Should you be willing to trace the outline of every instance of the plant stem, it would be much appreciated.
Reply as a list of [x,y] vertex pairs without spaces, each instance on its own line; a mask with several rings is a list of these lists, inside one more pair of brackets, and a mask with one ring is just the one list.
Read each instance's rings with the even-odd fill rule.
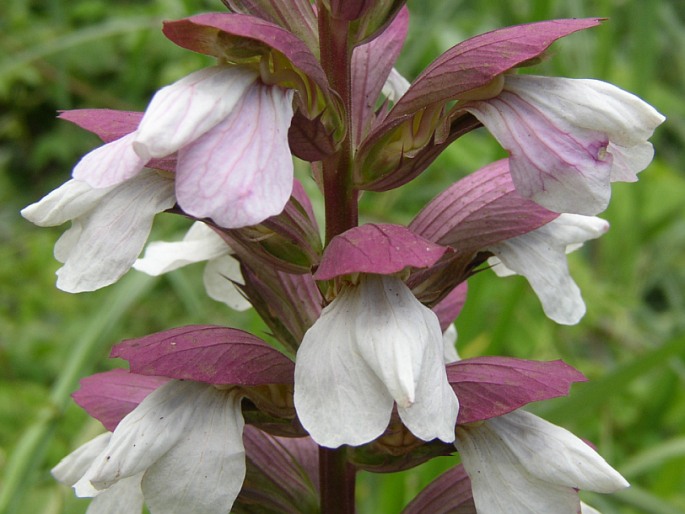
[[348,37],[348,22],[332,18],[324,6],[319,4],[319,24],[321,63],[332,88],[338,93],[343,104],[347,134],[341,143],[340,150],[322,162],[324,187],[326,223],[326,242],[330,241],[333,237],[358,224],[358,211],[357,192],[352,185],[352,167],[353,161],[352,143],[349,135],[351,131],[351,64],[352,47]]
[[321,490],[321,512],[328,514],[353,514],[355,510],[355,468],[347,462],[345,447],[333,449],[319,447],[319,467]]
[[[326,225],[326,245],[333,237],[358,225],[358,196],[353,184],[353,148],[350,136],[352,124],[351,115],[352,96],[351,67],[352,45],[349,39],[349,22],[331,17],[322,1],[317,1],[321,63],[331,86],[342,100],[346,135],[340,143],[340,150],[322,161]],[[347,462],[345,448],[331,449],[320,447],[319,452],[319,467],[321,498],[321,511],[330,514],[353,514],[355,510],[355,468]]]

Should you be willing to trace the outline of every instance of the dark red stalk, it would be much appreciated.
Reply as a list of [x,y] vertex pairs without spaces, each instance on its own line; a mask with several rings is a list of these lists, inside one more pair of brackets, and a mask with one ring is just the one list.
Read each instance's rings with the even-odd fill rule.
[[349,135],[352,126],[350,118],[351,108],[351,62],[352,49],[348,36],[348,22],[331,18],[324,5],[319,5],[319,22],[321,63],[331,85],[339,95],[344,106],[347,135],[341,144],[340,150],[322,162],[323,169],[326,225],[326,243],[335,236],[357,225],[358,219],[357,191],[352,187],[352,144]]
[[[352,144],[349,136],[352,126],[350,118],[351,108],[351,66],[352,46],[349,40],[349,22],[332,18],[322,2],[317,1],[321,63],[331,85],[341,98],[344,108],[347,134],[341,144],[340,150],[322,161],[324,189],[326,225],[326,245],[333,237],[358,225],[358,211],[357,192],[352,185]],[[355,510],[355,469],[347,461],[345,448],[331,449],[321,447],[319,453],[319,466],[321,497],[321,511],[330,514],[353,514]]]

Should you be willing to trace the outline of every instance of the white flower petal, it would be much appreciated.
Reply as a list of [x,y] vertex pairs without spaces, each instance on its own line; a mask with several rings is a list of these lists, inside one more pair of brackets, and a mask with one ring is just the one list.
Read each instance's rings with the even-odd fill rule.
[[240,406],[241,399],[236,390],[220,391],[210,386],[197,400],[202,406],[194,411],[193,427],[186,430],[179,442],[165,454],[144,473],[142,487],[146,502],[152,514],[223,514],[227,513],[241,489],[246,470],[245,457],[242,435],[244,423]]
[[108,488],[121,479],[135,475],[149,468],[193,429],[196,418],[201,415],[202,410],[212,405],[212,396],[207,393],[217,391],[212,386],[195,382],[172,380],[151,393],[130,413],[121,421],[115,430],[108,446],[101,453],[75,487],[78,496],[84,496],[90,494],[91,487],[100,490]]
[[525,411],[520,410],[492,419],[488,423],[524,467],[533,475],[551,484],[604,493],[614,492],[629,485],[621,475],[615,470],[596,452],[587,444],[565,429],[555,425]]
[[511,155],[509,167],[518,192],[552,211],[592,215],[605,210],[611,194],[610,181],[627,179],[626,163],[615,147],[638,148],[639,158],[629,165],[632,176],[649,164],[648,151],[644,144],[664,118],[650,106],[638,98],[609,84],[600,81],[514,75],[506,75],[504,90],[497,96],[487,100],[467,103],[463,107],[480,120]]
[[386,98],[392,102],[397,102],[406,92],[409,89],[410,85],[409,81],[405,78],[393,67],[382,88],[382,93]]
[[219,257],[229,252],[230,248],[221,238],[218,234],[203,222],[195,222],[180,242],[168,242],[158,241],[150,243],[146,248],[144,256],[136,261],[133,268],[149,275],[156,276],[163,274],[193,263],[205,261]]
[[319,319],[306,333],[298,350],[295,369],[294,403],[301,423],[317,443],[323,446],[334,448],[343,444],[360,445],[370,441],[381,435],[388,425],[393,405],[393,400],[384,385],[359,354],[354,332],[351,326],[358,311],[358,288],[351,288],[341,293],[331,304],[324,308]]
[[581,501],[581,509],[580,514],[601,514],[600,512],[592,507]]
[[85,473],[97,456],[106,448],[109,443],[111,436],[111,432],[106,432],[87,442],[65,457],[50,471],[55,479],[69,486],[73,486]]
[[443,334],[444,351],[443,356],[445,364],[449,364],[461,360],[461,359],[456,348],[456,344],[458,335],[456,327],[453,322],[448,327]]
[[651,143],[644,142],[630,147],[624,147],[611,143],[608,145],[608,151],[613,157],[613,163],[611,177],[611,182],[634,182],[638,180],[637,174],[646,168],[652,160],[654,155],[654,149]]
[[208,131],[228,116],[247,89],[257,78],[257,73],[245,67],[231,66],[216,66],[197,71],[170,85],[159,90],[152,99],[140,123],[133,145],[134,149],[143,159],[158,158],[170,155]]
[[295,374],[295,405],[301,422],[319,444],[334,447],[344,444],[360,445],[379,437],[388,425],[394,398],[398,405],[399,413],[406,426],[418,437],[427,440],[437,438],[452,442],[458,410],[457,399],[447,380],[443,358],[443,342],[438,320],[434,313],[420,303],[402,281],[393,277],[369,275],[361,277],[359,285],[346,289],[323,311],[321,317],[306,333],[297,355]]
[[567,214],[563,214],[551,222],[529,233],[502,242],[487,248],[501,261],[501,265],[495,262],[494,270],[502,276],[511,271],[525,276],[541,301],[545,314],[551,319],[561,324],[576,324],[585,313],[585,306],[579,289],[571,277],[565,255],[570,246],[575,247],[587,240],[597,238],[608,230],[608,222],[599,218]]
[[155,214],[173,206],[175,202],[172,180],[163,177],[152,171],[146,171],[110,190],[91,210],[74,219],[72,228],[62,236],[55,248],[56,257],[65,264],[58,271],[57,287],[68,292],[91,291],[113,283],[131,268],[148,237]]
[[141,486],[142,473],[120,480],[108,489],[103,491],[99,491],[87,509],[86,514],[141,514],[144,501]]
[[232,309],[238,311],[244,311],[251,307],[250,303],[235,286],[233,283],[244,284],[239,262],[230,255],[225,255],[213,259],[208,262],[205,268],[203,276],[203,280],[206,291],[210,298],[223,303]]
[[650,138],[656,127],[666,119],[651,106],[634,95],[606,82],[590,79],[576,79],[522,75],[507,75],[505,89],[513,92],[546,111],[552,112],[571,121],[576,126],[602,132],[608,134],[611,141],[622,146],[633,146]]
[[444,345],[438,319],[434,313],[419,302],[408,287],[396,277],[370,275],[362,278],[359,288],[358,314],[353,321],[360,354],[385,385],[397,403],[400,417],[413,434],[424,440],[439,438],[447,442],[453,441],[458,408],[458,403],[454,392],[447,381],[443,357]]
[[84,181],[94,188],[103,188],[119,184],[133,177],[141,171],[149,159],[140,157],[134,150],[132,144],[137,133],[133,132],[95,149],[84,156],[75,167],[72,174],[75,179]]
[[210,218],[219,225],[226,228],[237,228],[256,224],[282,211],[292,191],[294,169],[287,136],[293,114],[292,105],[293,91],[255,84],[245,94],[228,117],[193,143],[183,148],[179,153],[176,178],[176,192],[180,206],[188,213],[199,218]]
[[72,179],[51,192],[39,201],[24,208],[21,213],[24,218],[41,227],[52,226],[57,226],[80,216],[89,211],[114,188],[95,189],[82,181]]
[[435,342],[435,326],[438,325],[438,340],[442,340],[436,315],[429,319],[421,309],[421,305],[408,288],[401,280],[393,277],[375,276],[364,277],[358,289],[358,314],[354,321],[359,350],[364,359],[379,377],[400,407],[409,407],[415,401],[415,391],[422,367],[425,352],[431,341]]
[[418,438],[427,441],[437,438],[445,442],[453,442],[455,437],[455,428],[459,407],[457,398],[447,379],[444,363],[444,348],[440,339],[426,344],[422,368],[419,373],[419,380],[417,384],[414,403],[406,408],[398,405],[398,414],[407,428]]
[[457,427],[457,438],[455,442],[464,466],[471,480],[473,495],[478,514],[563,514],[577,514],[581,506],[577,493],[571,488],[548,483],[529,473],[509,447],[499,436],[499,431],[494,429],[488,420],[476,426]]

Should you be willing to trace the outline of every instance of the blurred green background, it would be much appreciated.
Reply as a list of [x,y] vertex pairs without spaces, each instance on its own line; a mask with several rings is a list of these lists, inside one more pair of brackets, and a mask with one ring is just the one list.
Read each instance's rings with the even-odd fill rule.
[[[613,225],[608,234],[569,257],[572,271],[584,294],[589,313],[577,327],[559,327],[545,318],[535,295],[520,276],[500,280],[487,271],[471,279],[468,303],[457,323],[461,356],[496,354],[538,359],[563,359],[586,373],[592,382],[576,386],[570,397],[530,407],[537,413],[595,443],[601,454],[630,480],[633,488],[611,496],[583,494],[583,498],[604,513],[685,513],[685,137],[685,1],[587,0],[569,2],[537,0],[408,0],[412,15],[409,37],[397,68],[410,79],[439,54],[463,39],[497,27],[559,17],[608,16],[603,26],[571,36],[554,45],[551,59],[531,71],[541,74],[604,79],[639,94],[669,118],[655,135],[656,159],[637,184],[614,184],[611,207],[602,215]],[[121,364],[105,359],[113,342],[188,323],[214,323],[265,330],[250,314],[238,315],[207,298],[201,286],[201,264],[155,280],[132,271],[118,284],[94,293],[71,295],[55,289],[52,247],[64,228],[40,229],[23,220],[17,212],[67,180],[76,160],[99,143],[95,137],[54,118],[57,110],[79,108],[143,109],[156,89],[209,63],[209,59],[177,48],[160,34],[160,21],[223,8],[219,0],[163,0],[106,2],[98,0],[4,0],[0,20],[0,425],[0,513],[81,513],[88,504],[52,480],[48,472],[64,455],[102,429],[68,398],[81,377]],[[459,177],[503,155],[497,144],[481,129],[454,144],[415,182],[398,190],[364,198],[364,215],[368,219],[407,222],[429,199]],[[359,513],[397,513],[422,486],[457,460],[444,457],[409,472],[390,475],[359,475]],[[168,215],[158,217],[153,238],[169,238],[181,232],[188,223]]]

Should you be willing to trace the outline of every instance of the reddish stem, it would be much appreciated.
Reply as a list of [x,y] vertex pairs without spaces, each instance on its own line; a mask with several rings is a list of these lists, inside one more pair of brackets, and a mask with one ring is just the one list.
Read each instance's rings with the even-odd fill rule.
[[[340,150],[322,162],[323,171],[326,223],[326,241],[358,224],[358,210],[357,193],[352,184],[352,144],[349,135],[341,143]],[[339,95],[343,103],[347,133],[351,131],[351,62],[352,48],[348,38],[348,22],[331,18],[324,5],[319,5],[319,26],[321,63],[332,87]]]
[[[352,182],[353,157],[352,144],[348,134],[341,143],[340,150],[322,162],[326,224],[326,244],[334,237],[358,224],[358,198]],[[349,22],[332,18],[323,3],[319,0],[318,5],[319,34],[321,63],[331,85],[341,98],[345,114],[346,133],[349,134],[351,129],[351,66],[352,46],[349,40]],[[348,463],[345,448],[331,449],[321,447],[319,451],[319,466],[321,497],[321,511],[330,514],[353,514],[355,510],[355,468]]]

